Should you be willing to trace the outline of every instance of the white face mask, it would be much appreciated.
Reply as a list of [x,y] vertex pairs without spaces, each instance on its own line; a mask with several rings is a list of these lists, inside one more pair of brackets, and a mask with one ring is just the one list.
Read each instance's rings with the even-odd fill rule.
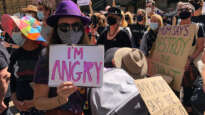
[[33,17],[32,14],[26,13],[25,16],[28,16]]
[[150,24],[150,28],[153,30],[159,29],[158,28],[158,23],[151,22]]
[[21,34],[21,32],[13,32],[12,34],[12,38],[15,43],[20,46],[23,46],[26,40],[26,39],[23,38]]
[[42,21],[44,18],[44,16],[43,11],[38,11],[37,13],[38,19]]

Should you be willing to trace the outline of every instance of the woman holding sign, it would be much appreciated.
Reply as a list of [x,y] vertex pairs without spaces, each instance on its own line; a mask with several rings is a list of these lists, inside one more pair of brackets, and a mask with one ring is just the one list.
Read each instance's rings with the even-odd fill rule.
[[[47,52],[39,61],[37,65],[36,70],[34,81],[35,82],[34,91],[35,107],[40,110],[47,110],[46,114],[49,115],[82,115],[83,113],[83,107],[85,100],[85,90],[80,90],[82,91],[76,90],[79,89],[75,86],[74,86],[72,82],[65,82],[56,88],[52,88],[48,86],[49,76],[49,69],[48,71],[49,65],[48,63],[49,57]],[[57,8],[56,13],[55,15],[51,16],[47,19],[47,24],[52,27],[54,28],[52,36],[50,39],[50,45],[61,44],[70,44],[68,45],[77,44],[88,44],[88,38],[86,34],[85,35],[85,30],[84,26],[88,24],[89,24],[90,20],[87,17],[83,16],[80,10],[76,4],[70,0],[66,0],[68,1],[64,1],[60,2]],[[49,49],[46,51],[49,52]]]

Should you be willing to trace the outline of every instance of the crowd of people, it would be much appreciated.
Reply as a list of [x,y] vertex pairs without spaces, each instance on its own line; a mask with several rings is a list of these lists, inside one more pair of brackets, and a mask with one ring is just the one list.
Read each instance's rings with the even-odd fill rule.
[[[0,57],[0,114],[5,115],[12,115],[8,104],[11,100],[21,115],[94,115],[98,114],[101,115],[106,114],[113,115],[108,113],[109,105],[99,105],[103,103],[96,101],[95,104],[100,108],[93,110],[94,107],[90,105],[91,99],[89,93],[92,88],[81,87],[77,87],[71,82],[65,82],[57,87],[49,87],[49,47],[56,44],[81,45],[103,45],[105,53],[104,60],[105,69],[112,69],[114,75],[117,68],[122,70],[122,75],[127,74],[129,80],[143,79],[149,77],[148,71],[149,67],[148,60],[151,54],[152,49],[157,37],[159,29],[164,26],[192,24],[197,24],[198,31],[193,40],[193,50],[188,57],[184,70],[183,82],[181,86],[183,90],[183,97],[182,102],[187,111],[191,115],[202,115],[205,110],[205,67],[201,70],[197,67],[197,63],[200,59],[205,65],[205,54],[203,54],[205,46],[205,14],[203,12],[204,0],[190,0],[187,2],[177,2],[177,14],[172,17],[172,21],[166,20],[163,15],[156,12],[155,0],[148,0],[146,4],[146,9],[138,9],[136,13],[126,12],[122,11],[119,7],[113,6],[107,6],[104,11],[97,12],[91,11],[90,15],[82,12],[76,1],[66,0],[62,0],[55,10],[49,0],[40,0],[37,6],[33,5],[29,5],[21,10],[25,15],[21,17],[14,16],[7,14],[3,14],[1,18]],[[136,114],[142,115],[149,114],[147,108],[139,95],[138,100],[141,105],[138,109]],[[92,95],[92,99],[97,100],[101,95]],[[133,115],[130,110],[127,108],[127,115]],[[180,98],[181,96],[179,91],[175,91],[176,95]],[[104,80],[105,82],[108,78],[105,73]],[[114,80],[119,80],[118,75]],[[92,3],[90,3],[90,9],[92,9]],[[104,91],[102,89],[98,91]],[[105,110],[101,113],[99,112]]]

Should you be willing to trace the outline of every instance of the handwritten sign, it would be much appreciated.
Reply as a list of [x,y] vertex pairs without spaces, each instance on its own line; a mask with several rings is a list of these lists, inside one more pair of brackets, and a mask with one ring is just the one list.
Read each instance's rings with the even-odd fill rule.
[[90,1],[91,0],[77,0],[77,4],[80,6],[84,6],[89,5]]
[[104,64],[104,47],[102,46],[77,46],[57,45],[52,45],[54,46],[50,46],[49,63],[49,86],[55,87],[59,85],[61,83],[66,81],[70,81],[74,83],[74,85],[79,86],[97,87],[101,87],[102,85],[102,80]]
[[177,91],[181,91],[180,90],[181,85],[186,63],[191,51],[194,47],[192,46],[195,33],[196,33],[197,29],[196,25],[192,24],[192,25],[172,26],[167,26],[160,28],[156,41],[153,47],[152,48],[151,54],[148,60],[149,60],[149,70],[148,72],[150,75],[161,74],[173,77],[173,82],[171,85],[172,88]]
[[171,89],[168,85],[163,79],[163,78],[159,76],[160,77],[154,77],[146,79],[137,80],[135,81],[136,85],[139,90],[142,97],[151,115],[188,115],[186,111],[179,100]]

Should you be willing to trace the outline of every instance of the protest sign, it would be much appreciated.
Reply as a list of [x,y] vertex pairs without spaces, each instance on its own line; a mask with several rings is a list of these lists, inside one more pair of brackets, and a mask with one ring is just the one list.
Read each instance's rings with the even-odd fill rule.
[[66,81],[70,81],[74,83],[74,85],[78,86],[95,87],[101,87],[102,85],[104,62],[104,47],[102,46],[77,46],[57,45],[52,45],[51,47],[50,45],[49,60],[49,86],[55,87],[57,86],[61,83]]
[[89,5],[90,0],[77,0],[77,4],[80,6],[84,6]]
[[192,25],[171,26],[167,26],[160,28],[156,41],[153,46],[152,49],[151,54],[149,57],[149,72],[148,72],[151,76],[157,74],[167,75],[168,76],[173,77],[173,82],[171,85],[172,88],[177,91],[180,91],[181,84],[182,82],[182,78],[184,73],[185,67],[188,57],[191,53],[194,36],[197,30],[197,26],[194,24],[190,24]]
[[186,111],[179,100],[171,89],[161,76],[157,76],[156,77],[152,77],[150,78],[137,80],[135,81],[136,85],[139,90],[142,97],[150,113],[150,115],[188,115]]

